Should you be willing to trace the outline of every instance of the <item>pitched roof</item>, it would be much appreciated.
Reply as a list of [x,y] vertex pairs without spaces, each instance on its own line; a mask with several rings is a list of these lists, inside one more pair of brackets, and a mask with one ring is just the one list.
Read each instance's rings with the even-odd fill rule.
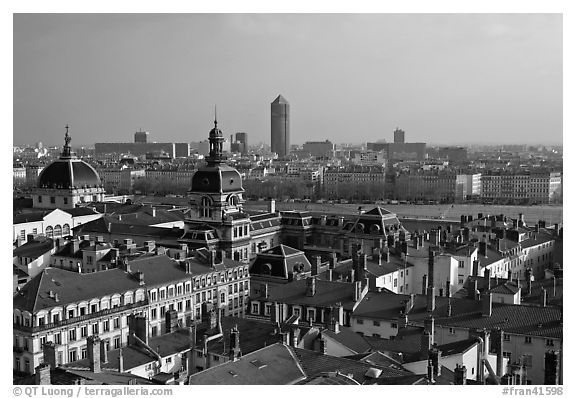
[[52,250],[54,246],[53,240],[49,238],[45,238],[43,239],[37,239],[29,240],[28,242],[13,250],[13,256],[18,257],[37,258],[42,255]]
[[52,211],[39,211],[35,212],[30,212],[15,214],[13,217],[13,224],[21,224],[25,223],[32,222],[42,221],[46,215],[50,213]]
[[89,207],[75,207],[77,208],[69,209],[61,209],[65,212],[75,217],[100,214],[100,213]]
[[306,378],[306,376],[299,362],[289,347],[280,343],[277,343],[240,357],[237,361],[229,362],[201,371],[190,376],[189,380],[189,384],[202,385],[281,385],[294,384]]
[[403,376],[412,374],[411,372],[404,370],[387,367],[382,367],[350,359],[328,355],[313,351],[303,349],[290,347],[294,353],[308,377],[314,377],[325,372],[331,372],[338,371],[344,374],[351,374],[353,378],[361,384],[370,379],[366,374],[369,369],[374,368],[381,370],[380,378]]
[[[26,284],[13,298],[13,307],[34,313],[40,310],[68,304],[116,293],[123,293],[129,290],[133,290],[139,287],[139,282],[123,270],[115,269],[85,274],[54,268],[48,267]],[[58,297],[58,303],[55,299],[56,293]]]
[[283,285],[277,285],[269,287],[269,295],[267,300],[290,304],[305,305],[328,307],[333,305],[338,302],[342,303],[343,308],[351,310],[355,304],[353,296],[355,285],[351,283],[346,283],[316,279],[316,291],[314,296],[307,296],[307,279],[302,279]]
[[376,215],[381,216],[389,214],[395,214],[383,208],[382,209],[379,205],[371,210],[363,214],[370,215]]
[[327,329],[322,331],[322,334],[329,337],[357,353],[361,353],[369,351],[371,347],[361,335],[352,331],[349,327],[340,326],[338,334]]
[[274,247],[263,252],[263,254],[274,255],[285,257],[298,254],[302,254],[303,252],[286,245],[282,244],[281,244]]

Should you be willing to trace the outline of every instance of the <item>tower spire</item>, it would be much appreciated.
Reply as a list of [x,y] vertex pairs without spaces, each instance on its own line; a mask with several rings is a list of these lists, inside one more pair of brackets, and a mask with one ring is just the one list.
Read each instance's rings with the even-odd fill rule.
[[214,122],[215,127],[217,127],[217,106],[215,103],[214,109],[214,113],[215,117]]
[[66,130],[65,134],[63,150],[62,155],[64,157],[70,157],[71,155],[71,148],[70,146],[71,138],[69,134],[69,127],[68,123],[65,127]]

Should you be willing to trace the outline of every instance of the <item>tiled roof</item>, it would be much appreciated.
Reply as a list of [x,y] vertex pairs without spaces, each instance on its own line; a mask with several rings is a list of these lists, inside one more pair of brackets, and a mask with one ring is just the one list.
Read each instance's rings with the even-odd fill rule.
[[441,351],[442,358],[443,357],[457,354],[461,354],[467,352],[471,348],[478,344],[478,340],[475,338],[471,338],[469,339],[453,342],[447,344],[439,345],[436,348]]
[[36,212],[29,212],[17,214],[16,213],[13,217],[13,224],[19,224],[31,222],[42,221],[46,215],[50,213],[52,211],[40,211]]
[[34,259],[52,250],[54,246],[53,239],[48,238],[36,240],[38,239],[28,241],[23,245],[13,250],[13,257],[25,257]]
[[300,364],[288,346],[277,343],[240,357],[237,361],[225,363],[194,374],[189,379],[189,384],[204,385],[281,385],[294,384],[304,379],[306,376]]
[[[24,286],[19,293],[14,296],[13,307],[33,313],[40,310],[68,304],[116,293],[123,293],[129,290],[134,290],[139,287],[139,282],[134,278],[121,269],[115,269],[85,274],[49,267],[45,269]],[[48,293],[51,291],[58,295],[58,302]]]
[[370,215],[376,215],[381,216],[391,214],[395,214],[385,209],[378,206],[367,212],[363,214]]
[[339,334],[326,329],[322,331],[322,334],[327,336],[343,345],[357,353],[361,353],[369,351],[371,347],[361,335],[352,331],[351,329],[347,327],[341,326],[339,329]]
[[344,309],[351,310],[355,303],[353,300],[354,284],[340,282],[320,280],[316,279],[316,291],[315,295],[310,297],[306,295],[307,290],[306,279],[302,279],[283,285],[270,286],[269,291],[269,296],[268,301],[274,301],[282,303],[326,307],[333,306],[336,302],[341,302]]
[[411,372],[388,367],[381,367],[354,360],[328,355],[309,350],[290,347],[294,353],[308,377],[314,377],[322,373],[338,371],[344,374],[351,374],[355,380],[361,384],[368,380],[366,373],[369,369],[374,368],[381,370],[382,372],[379,377],[383,379],[390,377],[394,377],[410,375]]
[[263,252],[265,254],[272,255],[276,255],[284,257],[297,254],[302,254],[303,252],[286,245],[282,244],[279,245],[274,247]]
[[[488,317],[482,315],[482,302],[469,299],[462,299],[442,297],[436,297],[436,307],[433,313],[436,324],[445,326],[478,329],[495,329],[499,328],[508,333],[558,338],[562,337],[562,321],[563,315],[562,308],[550,306],[545,307],[530,305],[520,305],[497,303],[492,303],[492,315]],[[369,292],[354,311],[353,317],[377,319],[397,319],[403,306],[401,301],[409,298],[405,295],[398,295]],[[426,296],[420,295],[415,295],[415,304],[408,314],[409,321],[416,322],[422,322],[430,316],[426,309]],[[451,316],[447,317],[447,305],[449,299],[451,304]]]
[[180,266],[177,261],[165,255],[159,255],[155,256],[141,257],[128,262],[133,273],[138,271],[143,272],[145,284],[149,287],[170,282],[180,281],[185,279],[189,279],[190,276],[186,274],[184,267]]
[[69,209],[63,209],[61,210],[75,217],[90,215],[94,215],[99,214],[98,212],[89,207],[75,207],[77,208]]

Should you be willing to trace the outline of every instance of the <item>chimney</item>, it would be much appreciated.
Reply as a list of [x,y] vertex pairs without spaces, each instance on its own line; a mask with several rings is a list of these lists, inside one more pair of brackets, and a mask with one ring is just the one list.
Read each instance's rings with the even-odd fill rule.
[[34,380],[34,384],[37,385],[51,385],[51,376],[50,372],[51,370],[50,365],[44,363],[39,364],[35,369]]
[[555,236],[559,236],[559,232],[560,230],[559,225],[560,224],[556,223],[554,225],[554,234]]
[[334,251],[333,253],[332,251],[329,264],[329,269],[334,269],[338,261],[337,260],[337,255]]
[[435,309],[435,287],[431,286],[430,285],[427,289],[427,311],[432,313]]
[[467,370],[465,365],[459,366],[461,365],[457,364],[455,369],[454,370],[454,385],[466,385],[467,374]]
[[240,340],[239,332],[237,328],[237,324],[231,329],[230,334],[230,342],[229,359],[232,361],[236,361],[241,357]]
[[435,330],[435,323],[434,318],[431,314],[428,318],[424,319],[424,328],[425,332],[427,332],[430,337],[431,346],[432,344],[433,346],[435,339],[435,334],[434,336]]
[[291,343],[292,347],[297,348],[298,348],[298,344],[300,339],[300,328],[294,328],[292,331],[292,339]]
[[138,281],[140,286],[143,286],[145,284],[144,277],[144,273],[141,271],[139,271],[136,273]]
[[490,270],[487,266],[484,270],[484,279],[485,289],[486,291],[490,291],[491,289],[491,285]]
[[428,278],[426,274],[422,276],[422,295],[426,295],[427,293],[427,289],[428,281],[427,283]]
[[414,305],[416,295],[414,294],[410,294],[409,298],[405,301],[405,305],[403,313],[406,314],[408,314],[412,309]]
[[387,251],[383,251],[382,256],[383,254],[383,261],[387,263],[391,262],[390,261],[390,254],[389,250],[385,250]]
[[44,363],[48,365],[51,369],[56,369],[57,365],[56,359],[56,355],[55,344],[52,342],[47,342],[42,345],[44,359]]
[[316,293],[316,281],[315,277],[310,277],[306,279],[306,296],[309,297],[313,297]]
[[440,362],[441,352],[436,348],[436,344],[433,344],[433,347],[429,350],[428,354],[429,358],[431,361],[434,375],[438,377],[441,376],[441,367]]
[[559,368],[560,364],[559,359],[559,351],[550,350],[545,353],[544,376],[544,385],[560,385],[560,378],[559,380],[560,373]]
[[496,353],[497,358],[496,367],[496,375],[499,377],[503,376],[504,372],[503,359],[503,338],[504,332],[500,329],[491,331],[492,348]]
[[129,329],[128,333],[129,339],[128,343],[129,345],[133,344],[131,340],[131,336],[134,335],[136,336],[146,344],[148,344],[148,323],[146,317],[142,315],[131,314],[127,316],[128,324],[128,329]]
[[528,291],[528,294],[531,294],[532,284],[532,278],[533,272],[532,268],[528,268],[526,271],[526,279]]
[[480,241],[479,244],[479,255],[486,257],[487,257],[487,243],[484,241]]
[[96,373],[100,373],[101,371],[100,351],[100,347],[101,341],[98,335],[92,335],[87,338],[87,351],[89,362],[89,367],[91,372]]
[[541,288],[541,303],[542,307],[546,307],[547,305],[547,290],[542,287]]
[[451,293],[450,288],[451,290],[451,284],[449,280],[447,280],[445,286],[445,296],[449,298],[450,296],[451,298]]
[[433,384],[435,383],[434,374],[434,370],[431,359],[428,359],[427,372],[427,377],[429,384]]
[[432,340],[430,335],[428,331],[424,330],[421,336],[421,352],[426,353],[429,351],[432,346]]
[[380,250],[383,248],[383,242],[382,238],[376,238],[378,239],[374,239],[374,242],[373,247]]
[[217,311],[219,311],[212,308],[209,312],[209,321],[210,329],[214,329],[218,327],[218,316]]
[[101,362],[105,364],[108,363],[108,354],[106,341],[101,341],[100,348],[100,358]]
[[361,297],[362,287],[361,281],[357,281],[353,283],[355,284],[354,285],[353,298],[354,302],[358,302],[359,301]]
[[74,238],[71,243],[72,243],[72,252],[75,253],[79,251],[79,249],[80,241],[76,238]]
[[276,211],[275,204],[275,200],[273,199],[271,199],[268,204],[268,213],[275,213]]
[[376,250],[376,251],[373,256],[373,261],[379,265],[383,264],[382,263],[382,254],[380,250]]
[[468,298],[471,299],[476,299],[477,284],[477,280],[475,279],[469,278],[468,281],[468,288],[467,286]]
[[484,293],[482,296],[482,315],[485,317],[490,317],[492,314],[492,293]]
[[319,352],[322,354],[326,354],[327,352],[327,347],[326,342],[323,337],[320,337],[319,342]]
[[175,310],[169,310],[165,312],[166,333],[170,333],[175,331],[178,327],[178,312]]
[[472,273],[473,276],[478,276],[479,268],[479,260],[473,260],[473,264]]
[[197,327],[195,322],[196,321],[192,320],[192,324],[189,328],[189,350],[187,356],[187,366],[188,376],[194,373],[196,369],[195,362],[195,358],[196,336],[196,331]]
[[452,311],[451,300],[449,299],[447,304],[447,308],[446,315],[447,317],[451,317],[452,313]]
[[518,224],[519,227],[525,227],[524,215],[521,213],[519,213],[519,217]]
[[317,255],[316,257],[315,255],[315,261],[312,262],[311,267],[311,275],[314,276],[318,275],[319,270],[321,267],[321,256]]
[[464,227],[465,226],[467,222],[467,218],[466,215],[461,215],[461,218],[460,223],[461,227]]
[[428,286],[434,286],[434,258],[435,254],[434,250],[430,247],[429,249],[428,264]]
[[535,228],[534,230],[537,235],[540,231],[540,224],[538,223],[535,224]]
[[124,372],[124,360],[123,356],[122,347],[120,347],[119,352],[119,359],[118,357],[119,365],[119,372],[122,373]]

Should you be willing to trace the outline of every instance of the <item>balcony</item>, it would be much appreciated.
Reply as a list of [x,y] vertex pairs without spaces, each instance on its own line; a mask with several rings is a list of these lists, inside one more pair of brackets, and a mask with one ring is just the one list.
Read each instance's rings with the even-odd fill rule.
[[25,332],[32,333],[42,332],[43,331],[85,321],[102,317],[121,312],[141,307],[145,307],[149,304],[148,300],[144,300],[135,303],[103,310],[97,312],[59,321],[58,322],[50,323],[44,325],[31,327],[18,324],[13,324],[13,329]]

